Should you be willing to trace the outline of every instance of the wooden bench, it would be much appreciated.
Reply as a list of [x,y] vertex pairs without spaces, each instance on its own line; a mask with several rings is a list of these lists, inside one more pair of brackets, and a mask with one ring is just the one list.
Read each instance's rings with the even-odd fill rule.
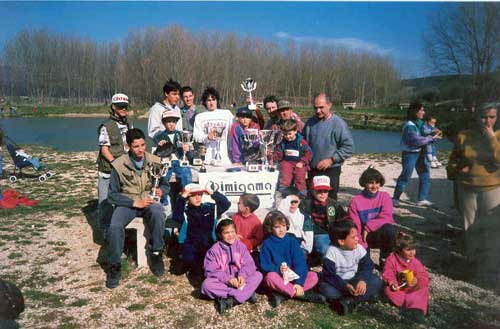
[[408,109],[410,105],[410,103],[399,103],[400,110]]
[[137,265],[139,268],[142,267],[147,266],[146,245],[147,240],[144,234],[145,232],[145,228],[142,217],[135,217],[126,227],[126,229],[132,229],[136,230],[136,239],[137,261]]
[[344,109],[355,109],[357,105],[356,102],[353,102],[349,103],[342,103]]

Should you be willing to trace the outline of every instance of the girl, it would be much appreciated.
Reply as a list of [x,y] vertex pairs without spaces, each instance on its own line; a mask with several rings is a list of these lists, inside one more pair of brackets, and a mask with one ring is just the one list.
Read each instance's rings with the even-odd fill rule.
[[393,207],[390,195],[386,192],[380,191],[380,187],[384,186],[385,180],[382,174],[372,166],[369,166],[362,174],[358,182],[364,189],[360,194],[353,197],[349,206],[348,215],[357,227],[359,243],[369,251],[369,248],[380,248],[380,256],[379,265],[381,270],[386,258],[393,249],[396,236],[396,230],[393,215]]
[[[394,305],[401,307],[403,312],[413,320],[420,323],[425,321],[424,315],[427,313],[429,296],[429,277],[427,272],[419,260],[415,258],[416,250],[416,242],[412,236],[400,232],[396,240],[396,252],[391,254],[387,259],[382,276],[383,281],[387,285],[384,292]],[[400,273],[406,270],[410,270],[413,274],[413,280],[402,280]]]
[[282,200],[278,209],[286,216],[289,221],[290,225],[288,232],[294,235],[299,243],[301,248],[306,256],[311,253],[313,246],[313,240],[314,236],[313,231],[313,226],[311,218],[308,214],[302,214],[299,208],[300,200],[298,193],[294,193],[287,196]]
[[223,219],[217,224],[216,232],[218,241],[209,249],[205,257],[204,262],[205,274],[206,278],[202,284],[201,293],[209,297],[216,300],[216,305],[217,311],[221,314],[236,304],[241,304],[248,300],[255,304],[256,300],[255,291],[262,280],[262,274],[257,271],[255,264],[249,252],[246,247],[241,241],[236,239],[235,225],[231,219]]
[[[264,233],[267,237],[263,242],[260,254],[260,264],[261,270],[265,275],[264,282],[264,286],[271,291],[271,295],[270,302],[272,307],[276,307],[288,298],[296,297],[311,302],[324,303],[325,300],[323,296],[310,290],[318,283],[318,275],[314,272],[308,271],[305,257],[296,238],[286,233],[290,227],[290,223],[284,214],[279,211],[270,211],[264,221]],[[295,272],[299,277],[289,281],[285,279],[289,270]]]

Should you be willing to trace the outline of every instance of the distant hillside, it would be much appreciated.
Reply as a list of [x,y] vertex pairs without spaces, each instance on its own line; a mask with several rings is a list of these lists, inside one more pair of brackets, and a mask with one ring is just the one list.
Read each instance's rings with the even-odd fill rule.
[[414,87],[416,92],[428,89],[432,89],[439,90],[446,88],[451,84],[453,85],[460,84],[464,84],[466,85],[471,83],[471,75],[443,75],[439,76],[430,76],[421,78],[409,79],[402,80],[402,85],[405,87]]

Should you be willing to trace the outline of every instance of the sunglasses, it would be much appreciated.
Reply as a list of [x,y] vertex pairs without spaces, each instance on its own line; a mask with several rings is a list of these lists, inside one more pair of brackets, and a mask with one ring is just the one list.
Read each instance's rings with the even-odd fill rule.
[[290,203],[293,204],[297,204],[301,201],[297,200],[291,200]]

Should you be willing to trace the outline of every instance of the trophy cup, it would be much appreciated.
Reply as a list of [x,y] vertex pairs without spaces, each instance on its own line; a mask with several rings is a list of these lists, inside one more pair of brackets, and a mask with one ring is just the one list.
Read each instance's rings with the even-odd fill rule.
[[249,78],[246,79],[246,80],[241,83],[241,88],[246,92],[248,92],[249,96],[250,103],[247,107],[251,110],[256,110],[257,106],[253,103],[252,90],[253,92],[256,88],[257,84],[253,79]]
[[265,170],[269,170],[270,166],[268,158],[269,158],[268,154],[269,150],[269,146],[273,144],[274,140],[273,142],[274,132],[271,130],[260,130],[259,133],[259,141],[264,147],[264,153],[263,157],[264,159],[263,165],[264,163],[264,168]]
[[161,177],[165,176],[165,175],[167,171],[167,167],[163,164],[158,164],[154,163],[150,166],[149,171],[150,175],[154,178],[153,186],[153,190],[151,191],[149,195],[155,202],[159,202],[160,201],[160,197],[156,195],[156,190],[159,186],[159,181]]
[[[244,135],[243,133],[244,148],[250,149],[256,144],[254,143],[259,142],[260,145],[259,138],[259,133],[258,129],[248,128],[250,129],[246,129]],[[255,172],[259,171],[259,165],[251,160],[246,162],[246,168],[248,172]]]
[[167,171],[171,166],[171,161],[170,157],[163,157],[162,159],[161,157],[160,163],[165,167],[165,171]]
[[[192,141],[193,133],[189,131],[182,131],[182,134],[181,139],[183,144],[188,144],[191,150],[192,146]],[[181,161],[180,162],[180,166],[184,167],[188,167],[189,166],[189,162],[186,156],[186,153],[183,149],[183,157]]]
[[[282,142],[283,136],[282,132],[279,130],[274,130],[271,138],[272,142],[270,146],[271,148],[270,152],[273,153],[274,153],[275,147]],[[270,172],[274,172],[276,169],[276,164],[275,166],[274,161],[271,156],[270,163],[270,165],[268,169]]]
[[212,165],[217,166],[222,166],[222,156],[220,153],[220,146],[222,137],[224,133],[226,127],[216,127],[211,130],[215,133],[216,147],[215,154],[212,160]]
[[206,146],[202,144],[200,145],[199,146],[199,151],[201,160],[201,166],[199,170],[200,173],[206,173],[207,171],[205,165],[205,164]]

